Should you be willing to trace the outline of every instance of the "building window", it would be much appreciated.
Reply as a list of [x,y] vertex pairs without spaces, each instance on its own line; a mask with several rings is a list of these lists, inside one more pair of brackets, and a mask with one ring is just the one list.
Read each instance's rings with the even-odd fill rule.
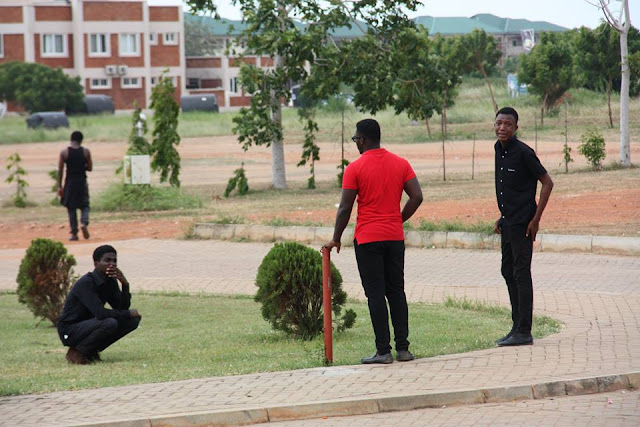
[[178,44],[178,34],[176,33],[164,33],[162,36],[162,44],[169,45],[173,45]]
[[519,39],[513,39],[512,42],[512,46],[514,47],[521,46],[521,40]]
[[142,87],[141,83],[141,79],[138,77],[123,77],[122,79],[122,83],[121,87],[124,88],[140,88]]
[[187,84],[186,88],[189,89],[197,89],[200,87],[199,78],[190,78],[187,80]]
[[67,40],[65,34],[42,34],[41,39],[41,50],[42,56],[67,56]]
[[238,93],[238,86],[237,77],[233,77],[235,78],[230,78],[230,87],[229,91],[233,93]]
[[158,43],[158,33],[154,32],[150,32],[149,35],[149,41],[150,45],[157,45]]
[[91,87],[91,89],[110,89],[111,87],[111,83],[109,78],[93,78],[90,83]]
[[0,34],[0,58],[4,57],[4,49],[3,36],[4,35]]
[[119,56],[140,56],[139,41],[139,34],[120,34],[119,39]]
[[110,56],[110,51],[109,34],[90,34],[89,39],[89,56],[95,57],[100,56]]

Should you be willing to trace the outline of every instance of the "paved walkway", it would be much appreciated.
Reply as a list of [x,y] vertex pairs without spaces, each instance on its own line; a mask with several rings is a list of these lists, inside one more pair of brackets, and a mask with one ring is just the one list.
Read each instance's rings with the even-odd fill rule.
[[[60,425],[100,423],[220,411],[243,410],[250,420],[254,409],[282,407],[307,404],[307,408],[336,405],[342,402],[353,408],[371,399],[407,397],[423,394],[470,390],[493,390],[520,390],[519,386],[640,372],[640,258],[587,254],[535,253],[533,264],[536,311],[562,320],[566,326],[562,333],[537,341],[533,347],[496,348],[469,353],[436,357],[385,366],[359,365],[137,385],[102,389],[0,398],[0,425]],[[113,243],[118,250],[120,264],[135,290],[176,290],[193,292],[253,294],[256,269],[271,244],[212,241],[165,241],[139,239]],[[406,258],[406,290],[410,301],[439,302],[448,296],[463,297],[508,305],[508,296],[499,273],[499,253],[492,251],[407,249]],[[347,248],[332,257],[343,276],[343,286],[351,297],[363,298],[352,249]],[[523,403],[464,408],[438,417],[460,424],[489,419],[506,408]],[[0,289],[15,289],[15,278],[23,250],[1,250],[0,255]],[[615,415],[619,425],[630,416],[640,419],[638,394],[629,392],[619,410],[609,405],[606,410]],[[79,273],[92,269],[90,254],[95,246],[88,244],[69,247],[79,261]],[[541,400],[527,403],[536,412],[554,405]],[[586,396],[555,399],[559,405],[567,399],[591,402]],[[586,403],[590,408],[598,408],[598,404]]]

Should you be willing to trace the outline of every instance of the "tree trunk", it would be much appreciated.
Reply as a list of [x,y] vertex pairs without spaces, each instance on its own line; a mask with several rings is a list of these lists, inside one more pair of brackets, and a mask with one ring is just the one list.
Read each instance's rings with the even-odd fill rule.
[[[287,188],[286,180],[284,150],[283,142],[282,138],[274,138],[271,145],[272,151],[272,187],[278,189],[283,189]],[[276,97],[272,91],[271,96],[271,101],[273,106],[272,121],[282,130],[282,105],[280,97]],[[278,0],[277,7],[280,20],[279,25],[284,30],[286,15],[286,10],[282,0]],[[276,54],[274,61],[276,70],[283,68],[285,63],[283,55]]]
[[612,81],[611,77],[610,76],[607,81],[608,111],[609,120],[609,124],[610,128],[613,128],[613,122],[611,104]]
[[442,147],[443,181],[446,181],[446,166],[445,147],[446,133],[447,135],[446,124],[446,107],[447,91],[445,90],[443,97],[443,108],[441,118]]
[[[629,96],[630,74],[627,39],[629,29],[629,25],[626,25],[623,31],[620,32],[621,66],[621,79],[620,102],[620,162],[622,166],[628,167],[631,165],[630,154],[629,114]],[[630,18],[628,15],[626,18],[628,24]]]
[[448,92],[446,91],[445,90],[443,97],[443,105],[441,119],[442,119],[441,126],[443,135],[443,139],[447,137],[448,128],[447,130],[447,96]]
[[479,63],[479,68],[481,72],[489,89],[491,97],[494,110],[494,113],[497,113],[498,110],[498,106],[496,102],[490,81],[482,64],[482,62]]
[[425,120],[428,133],[428,138],[431,139],[431,133],[430,128],[429,119],[427,116],[426,120]]
[[543,99],[541,109],[541,127],[545,126],[544,125],[544,118],[545,106],[547,101],[548,95],[548,93],[546,93]]

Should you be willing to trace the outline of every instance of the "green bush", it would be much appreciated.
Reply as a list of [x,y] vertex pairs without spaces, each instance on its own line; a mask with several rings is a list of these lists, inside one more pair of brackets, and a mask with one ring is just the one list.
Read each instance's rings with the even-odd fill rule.
[[602,161],[606,157],[605,142],[601,133],[595,128],[589,128],[581,137],[582,144],[578,148],[579,153],[585,157],[594,170],[600,170],[602,167]]
[[[254,300],[262,304],[261,312],[264,319],[271,323],[274,329],[283,331],[289,335],[306,340],[311,340],[323,331],[323,320],[322,256],[318,251],[294,242],[276,243],[263,260],[258,270],[256,281],[258,290]],[[341,316],[342,308],[348,295],[341,289],[342,277],[332,262],[331,267],[332,305],[335,331],[340,332],[353,326],[356,316],[353,310],[349,309]]]
[[182,209],[191,208],[199,208],[203,206],[203,202],[201,198],[196,195],[186,193],[179,188],[171,187],[155,187],[148,185],[135,185],[119,183],[115,183],[110,186],[102,193],[98,197],[94,206],[96,210],[113,212],[118,211],[148,211]]
[[20,264],[17,280],[18,287],[17,291],[19,302],[25,304],[31,310],[35,317],[39,317],[43,320],[47,319],[56,325],[70,287],[75,279],[73,268],[76,263],[75,257],[69,254],[62,243],[48,239],[37,238],[33,240]]

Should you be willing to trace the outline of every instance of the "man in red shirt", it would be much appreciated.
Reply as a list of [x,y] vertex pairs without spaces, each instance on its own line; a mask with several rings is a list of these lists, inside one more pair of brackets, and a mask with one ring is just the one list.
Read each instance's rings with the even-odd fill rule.
[[[344,173],[341,199],[336,218],[333,239],[322,247],[325,251],[336,247],[340,253],[342,233],[348,224],[356,196],[358,201],[358,208],[354,242],[355,253],[362,284],[366,295],[375,336],[376,354],[361,360],[363,364],[379,363],[388,364],[394,362],[391,352],[387,305],[388,300],[394,332],[397,361],[411,361],[415,358],[409,350],[408,331],[408,310],[404,288],[404,238],[403,223],[413,215],[423,200],[422,192],[414,171],[408,161],[380,147],[380,126],[374,119],[366,119],[356,123],[356,133],[352,138],[362,156],[349,165]],[[400,203],[403,191],[410,197],[400,212]]]

